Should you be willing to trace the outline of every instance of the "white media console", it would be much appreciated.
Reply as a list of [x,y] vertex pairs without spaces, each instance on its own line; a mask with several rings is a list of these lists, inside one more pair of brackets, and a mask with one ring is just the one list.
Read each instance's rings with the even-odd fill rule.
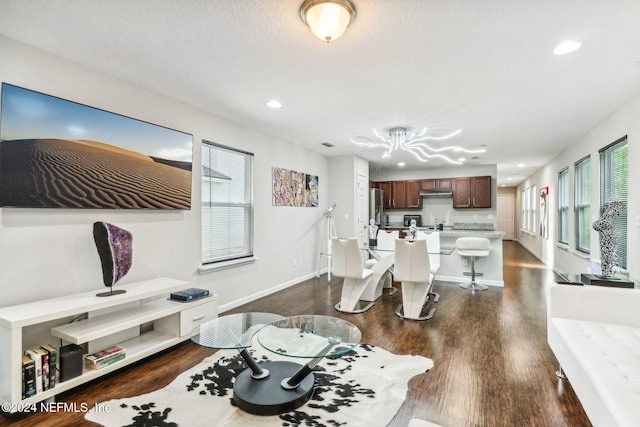
[[[32,404],[47,399],[81,384],[99,377],[188,339],[192,329],[199,324],[217,317],[217,297],[213,295],[190,302],[176,302],[168,299],[170,293],[191,287],[189,282],[166,278],[159,278],[120,286],[127,293],[106,297],[96,297],[98,290],[13,306],[0,308],[0,402]],[[22,400],[22,357],[26,349],[52,343],[58,349],[61,343],[82,345],[86,352],[93,352],[114,344],[125,347],[127,357],[99,370],[85,370],[82,375],[63,382],[56,381],[56,387]],[[79,316],[84,319],[75,322]]]

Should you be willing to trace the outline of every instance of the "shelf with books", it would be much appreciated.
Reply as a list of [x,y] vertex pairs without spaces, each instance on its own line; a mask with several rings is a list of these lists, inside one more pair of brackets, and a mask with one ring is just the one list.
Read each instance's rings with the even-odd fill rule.
[[[35,302],[19,306],[0,308],[0,348],[7,349],[0,352],[0,402],[32,404],[49,398],[173,346],[189,338],[184,329],[189,322],[201,323],[217,316],[217,297],[214,295],[191,302],[183,303],[168,300],[169,295],[177,290],[189,288],[190,283],[172,279],[156,279],[127,285],[127,298],[98,298],[94,292],[68,296],[68,304],[61,304],[60,298]],[[34,395],[23,397],[23,352],[34,347],[38,348],[47,342],[55,343],[58,339],[79,345],[92,352],[91,346],[102,349],[114,344],[122,346],[126,351],[126,356],[99,369],[83,369],[81,374],[61,382],[54,377],[55,386]],[[89,317],[85,320],[70,322],[78,317]],[[122,331],[127,332],[122,339]],[[103,345],[105,339],[109,344]],[[132,330],[135,336],[130,336]]]

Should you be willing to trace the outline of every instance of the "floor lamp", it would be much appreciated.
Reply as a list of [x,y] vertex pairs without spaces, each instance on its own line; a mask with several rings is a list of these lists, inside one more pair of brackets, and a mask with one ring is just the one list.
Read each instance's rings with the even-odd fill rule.
[[[335,224],[333,219],[332,212],[336,206],[336,204],[334,204],[321,214],[327,219],[327,224],[326,228],[327,232],[327,249],[326,256],[327,254],[328,276],[328,281],[332,280],[331,279],[332,259],[332,237],[336,236]],[[322,257],[324,254],[321,250],[320,255],[320,259],[318,267],[317,277],[321,276],[320,275]]]

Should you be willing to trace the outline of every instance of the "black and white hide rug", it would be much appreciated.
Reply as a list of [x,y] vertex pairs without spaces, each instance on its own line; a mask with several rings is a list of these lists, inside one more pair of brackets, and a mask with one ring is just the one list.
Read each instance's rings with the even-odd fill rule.
[[[414,376],[425,372],[433,367],[433,361],[427,357],[407,355],[395,355],[381,348],[365,344],[361,344],[339,358],[324,358],[314,369],[315,387],[311,400],[293,411],[273,416],[252,415],[237,408],[233,403],[233,382],[235,377],[246,368],[244,362],[236,350],[220,350],[189,370],[181,374],[165,388],[136,397],[112,400],[100,403],[100,407],[109,409],[98,412],[93,409],[86,414],[86,419],[107,426],[223,426],[234,427],[255,426],[266,427],[297,426],[326,427],[385,426],[390,422],[401,406],[405,398],[409,380]],[[292,359],[266,351],[256,344],[251,351],[256,361]],[[302,363],[307,361],[298,359]]]

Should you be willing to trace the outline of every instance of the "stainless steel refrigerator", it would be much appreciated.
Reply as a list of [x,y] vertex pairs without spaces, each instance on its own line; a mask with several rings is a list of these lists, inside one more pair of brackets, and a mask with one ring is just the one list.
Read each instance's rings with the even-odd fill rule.
[[384,193],[382,189],[370,189],[369,204],[369,219],[374,219],[377,226],[383,226],[385,221],[384,210],[383,197]]

